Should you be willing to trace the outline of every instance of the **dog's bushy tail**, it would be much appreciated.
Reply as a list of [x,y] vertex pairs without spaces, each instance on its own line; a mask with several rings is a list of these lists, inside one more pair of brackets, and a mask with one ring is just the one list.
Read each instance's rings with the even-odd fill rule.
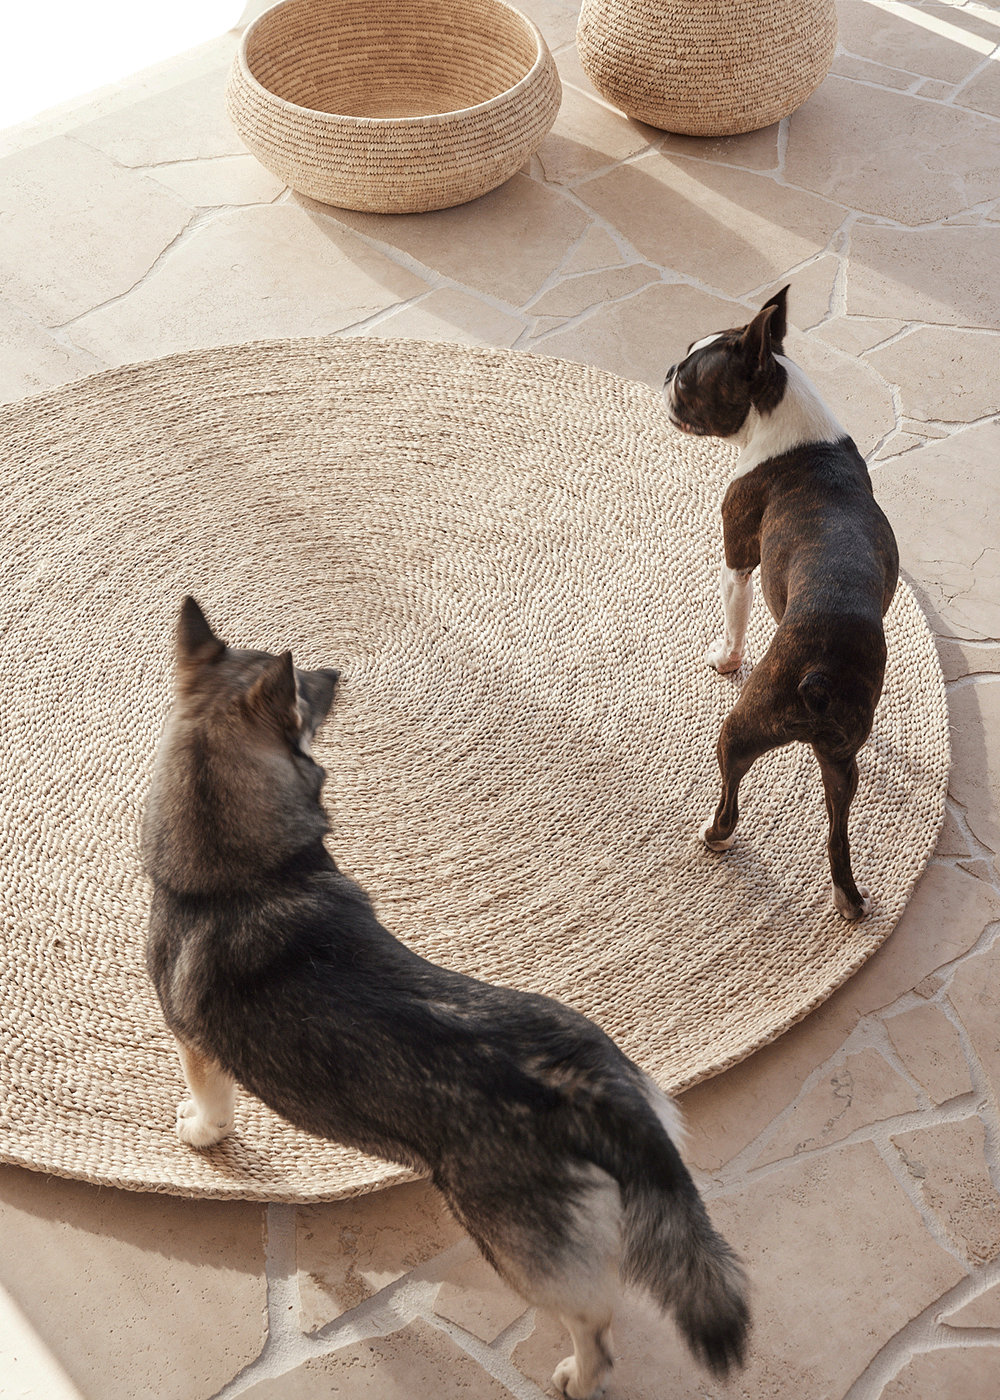
[[696,1358],[720,1377],[744,1363],[750,1320],[745,1272],[733,1250],[713,1227],[692,1183],[689,1193],[664,1193],[654,1188],[636,1193],[625,1203],[623,1277],[648,1292],[664,1311],[671,1311],[684,1338]]
[[619,1174],[623,1211],[621,1273],[624,1281],[646,1291],[664,1312],[672,1312],[681,1333],[695,1357],[720,1377],[744,1363],[750,1324],[747,1277],[736,1253],[714,1228],[695,1185],[664,1124],[664,1116],[652,1108],[652,1123],[645,1114],[633,1116],[619,1140],[629,1158],[629,1169]]

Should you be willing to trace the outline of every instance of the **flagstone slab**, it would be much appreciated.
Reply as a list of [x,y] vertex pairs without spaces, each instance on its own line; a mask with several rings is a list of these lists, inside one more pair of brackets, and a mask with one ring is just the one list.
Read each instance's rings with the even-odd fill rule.
[[1000,1366],[1000,1346],[986,1347],[956,1346],[917,1354],[909,1360],[895,1378],[884,1387],[877,1400],[983,1400],[995,1393]]
[[331,221],[317,220],[295,204],[228,211],[197,229],[123,304],[100,309],[73,324],[73,341],[113,365],[188,349],[270,337],[322,335],[344,329],[427,290],[427,283]]
[[[614,1315],[612,1330],[615,1364],[607,1385],[608,1400],[721,1400],[733,1393],[736,1387],[712,1379],[690,1354],[669,1318],[663,1318],[641,1298],[628,1296]],[[557,1365],[571,1350],[567,1333],[556,1321],[540,1311],[536,1313],[533,1329],[511,1354],[514,1366],[548,1396],[555,1395],[549,1380]],[[756,1400],[756,1391],[743,1388],[748,1378],[745,1371],[736,1383],[739,1397]]]
[[866,359],[887,381],[900,386],[903,410],[911,419],[969,423],[1000,412],[1000,334],[981,333],[943,326],[930,326],[916,329],[888,346],[868,351]]
[[667,369],[682,358],[692,339],[713,330],[744,321],[746,310],[683,283],[666,284],[660,281],[619,302],[602,306],[589,316],[565,329],[530,342],[529,348],[545,355],[596,365],[615,374],[661,389]]
[[321,212],[346,229],[354,230],[384,246],[411,257],[429,270],[519,307],[536,294],[592,221],[566,197],[519,173],[494,191],[456,208],[411,215],[367,214],[320,205],[296,195],[293,202]]
[[78,127],[73,134],[73,139],[100,151],[121,165],[131,167],[152,166],[166,162],[201,159],[245,153],[246,148],[226,115],[224,97],[228,65],[219,66],[193,79]]
[[943,3],[922,3],[918,12],[913,5],[896,4],[892,6],[841,2],[838,6],[838,36],[841,46],[852,54],[907,70],[911,73],[957,83],[974,70],[997,44],[997,29],[974,10]]
[[688,1161],[708,1171],[718,1170],[757,1138],[797,1096],[807,1078],[837,1052],[860,1018],[854,1008],[831,1005],[833,998],[785,1033],[779,1040],[761,1048],[747,1061],[685,1092],[679,1099],[688,1135],[684,1155]]
[[[973,113],[829,76],[790,125],[783,176],[791,185],[821,194],[845,206],[913,226],[945,218],[993,196],[996,186],[996,127]],[[879,131],[879,141],[872,142],[872,131]]]
[[891,66],[882,64],[848,54],[838,54],[834,59],[829,70],[831,74],[900,91],[912,90],[920,80],[914,73]]
[[927,1004],[888,1018],[885,1025],[896,1052],[907,1069],[924,1088],[933,1102],[938,1105],[971,1091],[973,1087],[968,1065],[965,1060],[957,1029],[936,1005]]
[[893,1134],[892,1139],[909,1174],[926,1204],[940,1220],[949,1237],[972,1264],[989,1263],[1000,1254],[1000,1197],[992,1183],[984,1154],[985,1136],[983,1125],[978,1117],[972,1116],[958,1122],[944,1123],[910,1132]]
[[858,223],[850,232],[850,259],[846,282],[848,314],[995,330],[1000,323],[1000,280],[994,274],[1000,262],[1000,227],[960,225],[924,230],[909,230]]
[[308,1334],[317,1330],[467,1237],[448,1211],[441,1196],[429,1182],[419,1181],[340,1201],[297,1208],[296,1215],[296,1255],[301,1329]]
[[185,161],[157,166],[147,172],[149,177],[172,191],[194,207],[211,208],[273,203],[287,187],[249,155],[232,155],[209,161]]
[[944,857],[951,856],[967,858],[972,854],[969,839],[961,825],[953,803],[947,802],[945,816],[934,855]]
[[949,1326],[954,1328],[979,1327],[1000,1329],[1000,1283],[983,1292],[955,1310],[944,1314],[940,1320]]
[[710,1204],[713,1221],[743,1257],[754,1284],[755,1327],[745,1384],[747,1397],[806,1396],[842,1397],[873,1358],[903,1326],[966,1276],[966,1269],[928,1235],[919,1213],[871,1143],[859,1143],[793,1162]]
[[705,286],[737,298],[758,288],[774,285],[789,269],[823,251],[846,215],[843,209],[808,192],[789,189],[766,176],[673,155],[651,153],[576,187],[578,198],[617,227],[650,262],[698,279]]
[[773,172],[780,168],[781,160],[779,145],[780,124],[776,123],[758,130],[733,136],[697,137],[674,133],[663,133],[660,144],[660,150],[667,153],[752,171]]
[[955,98],[955,105],[974,110],[995,117],[1000,117],[1000,68],[997,63],[992,62],[960,89]]
[[936,642],[946,682],[978,674],[1000,672],[1000,644],[991,640],[986,642],[964,641],[960,639],[940,637]]
[[592,308],[599,308],[628,296],[661,279],[658,271],[644,264],[634,264],[598,272],[562,278],[557,284],[531,303],[529,310],[532,315],[570,319]]
[[896,335],[905,328],[907,323],[903,321],[884,318],[873,319],[838,315],[817,328],[815,333],[830,344],[851,354],[859,355]]
[[84,1400],[83,1396],[54,1358],[46,1345],[7,1292],[0,1286],[0,1357],[2,1361],[2,1379],[0,1385],[10,1400],[62,1400]]
[[1000,1099],[1000,943],[995,943],[992,948],[968,958],[955,972],[948,989],[949,998],[970,1037],[975,1052],[989,1080],[995,1098]]
[[866,1049],[857,1054],[849,1056],[824,1077],[803,1099],[768,1144],[755,1165],[764,1165],[828,1146],[842,1140],[857,1130],[914,1111],[921,1105],[913,1090],[876,1050]]
[[996,856],[1000,851],[1000,817],[996,800],[1000,775],[1000,685],[991,676],[979,682],[957,686],[948,698],[952,732],[953,764],[950,786],[952,797],[960,804],[972,834]]
[[68,348],[5,302],[0,302],[0,402],[8,402],[70,382],[100,368],[91,358]]
[[418,1318],[395,1332],[343,1347],[327,1355],[310,1360],[276,1378],[264,1380],[239,1393],[248,1400],[418,1400],[500,1400],[512,1400],[511,1392],[470,1357],[447,1334]]
[[382,319],[358,333],[378,338],[399,337],[470,345],[511,347],[525,332],[530,322],[528,315],[518,318],[496,308],[462,289],[445,287],[434,291],[417,301],[391,311]]
[[806,331],[818,327],[828,319],[832,313],[835,287],[841,270],[841,260],[833,254],[827,254],[795,273],[792,279],[788,307],[789,318],[793,326],[800,331]]
[[893,525],[899,546],[901,569],[917,581],[934,612],[938,630],[971,640],[1000,638],[1000,543],[1000,499],[997,492],[997,464],[1000,460],[1000,423],[986,423],[927,445],[898,462],[880,467],[876,484],[877,497]]
[[925,438],[910,433],[897,431],[891,434],[877,450],[869,463],[870,467],[889,459],[898,457],[923,445]]
[[579,11],[577,0],[523,0],[519,8],[532,19],[542,33],[550,49],[556,53],[568,45],[574,44]]
[[[792,1102],[811,1073],[829,1060],[862,1017],[886,1008],[970,950],[992,920],[1000,919],[1000,896],[988,884],[959,868],[931,863],[926,870],[892,935],[861,969],[820,1008],[746,1062],[686,1092],[680,1099],[689,1131],[687,1159],[708,1170],[716,1170],[749,1145]],[[934,980],[925,994],[932,996],[942,983]],[[1000,1042],[998,1038],[997,1082],[1000,1086]],[[1000,1000],[993,1014],[1000,1025]],[[996,976],[1000,985],[1000,960]]]
[[433,1307],[435,1314],[457,1325],[487,1344],[491,1344],[527,1310],[527,1304],[505,1284],[480,1255],[476,1254],[451,1269],[437,1291]]
[[139,174],[124,170],[102,153],[61,136],[12,154],[0,161],[0,296],[46,326],[59,326],[93,308],[123,295],[137,284],[193,217],[191,209],[171,193]]
[[558,66],[562,87],[562,100],[555,124],[535,152],[546,182],[567,186],[618,161],[630,158],[646,148],[662,134],[656,129],[630,119],[600,96],[582,69],[574,46],[559,55]]
[[266,1279],[264,1275],[264,1206],[235,1202],[219,1202],[123,1192],[0,1165],[0,1231],[3,1237],[2,1281],[87,1400],[130,1400],[147,1395],[162,1400],[208,1400],[242,1367],[258,1356],[266,1337]]
[[595,222],[589,226],[576,245],[565,257],[558,268],[559,274],[565,276],[577,273],[608,269],[623,266],[627,260],[610,234]]

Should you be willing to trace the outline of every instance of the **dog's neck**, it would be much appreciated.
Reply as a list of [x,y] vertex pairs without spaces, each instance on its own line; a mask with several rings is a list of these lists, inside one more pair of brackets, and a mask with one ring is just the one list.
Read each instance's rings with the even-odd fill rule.
[[775,355],[787,373],[785,392],[778,406],[771,413],[761,414],[753,405],[737,433],[723,440],[740,449],[734,477],[742,476],[763,462],[809,443],[836,443],[849,436],[824,402],[806,375],[791,361],[782,355]]

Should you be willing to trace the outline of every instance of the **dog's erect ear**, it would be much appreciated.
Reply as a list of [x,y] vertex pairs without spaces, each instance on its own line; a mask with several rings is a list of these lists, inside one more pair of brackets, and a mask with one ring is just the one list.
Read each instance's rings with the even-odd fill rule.
[[282,731],[298,730],[300,720],[297,703],[296,681],[291,652],[286,651],[267,665],[244,696],[244,704],[249,712],[259,717],[277,724]]
[[768,324],[772,348],[775,353],[781,353],[782,345],[787,332],[787,324],[786,307],[789,284],[784,287],[769,300],[761,310],[766,311],[770,308],[774,308]]
[[201,609],[193,597],[187,596],[182,604],[177,627],[177,662],[186,671],[215,661],[226,651],[226,644],[215,636]]
[[741,342],[745,363],[752,376],[767,371],[774,353],[780,353],[784,335],[785,323],[783,296],[781,306],[775,299],[760,310],[743,332]]

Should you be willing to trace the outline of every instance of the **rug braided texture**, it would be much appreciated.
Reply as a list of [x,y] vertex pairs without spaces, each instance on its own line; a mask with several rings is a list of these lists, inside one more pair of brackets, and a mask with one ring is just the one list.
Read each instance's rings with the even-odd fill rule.
[[[177,1143],[172,1124],[183,1081],[143,967],[148,890],[136,844],[154,749],[170,699],[173,629],[181,596],[190,591],[229,643],[291,650],[300,666],[338,666],[344,675],[333,714],[316,740],[336,860],[367,887],[386,926],[424,955],[481,978],[553,994],[593,1017],[669,1091],[686,1087],[737,1062],[806,1014],[855,971],[890,933],[934,845],[942,818],[949,752],[943,682],[928,626],[903,583],[888,618],[889,667],[851,818],[856,875],[876,899],[874,915],[853,926],[834,913],[825,853],[826,817],[816,760],[801,744],[767,755],[746,778],[737,846],[725,857],[708,853],[695,835],[718,801],[715,738],[741,682],[706,669],[700,658],[719,628],[720,501],[734,459],[726,446],[676,435],[652,390],[583,366],[522,354],[400,341],[319,338],[203,350],[105,373],[0,412],[4,547],[0,561],[0,859],[2,863],[0,977],[0,1158],[55,1174],[180,1195],[307,1201],[357,1194],[406,1174],[296,1131],[241,1093],[234,1136],[206,1153]],[[773,623],[758,603],[749,640],[752,657],[765,650]]]

